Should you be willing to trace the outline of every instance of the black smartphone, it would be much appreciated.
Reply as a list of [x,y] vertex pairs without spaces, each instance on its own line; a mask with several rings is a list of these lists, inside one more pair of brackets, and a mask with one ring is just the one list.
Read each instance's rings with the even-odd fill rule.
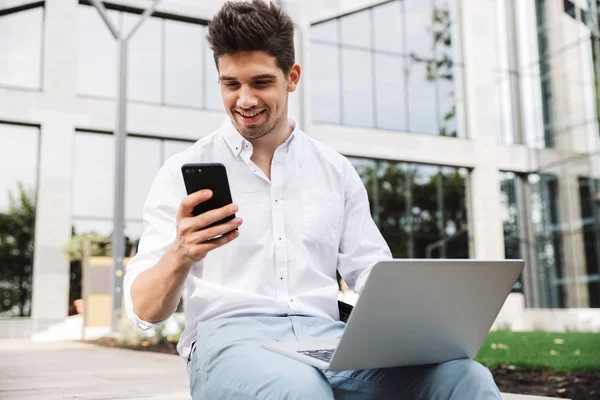
[[[184,181],[188,195],[201,190],[210,189],[214,195],[211,198],[195,206],[192,214],[196,216],[211,210],[223,207],[232,203],[232,198],[225,166],[219,163],[191,163],[182,165],[182,172]],[[203,229],[212,227],[229,221],[235,218],[234,214],[212,224]]]

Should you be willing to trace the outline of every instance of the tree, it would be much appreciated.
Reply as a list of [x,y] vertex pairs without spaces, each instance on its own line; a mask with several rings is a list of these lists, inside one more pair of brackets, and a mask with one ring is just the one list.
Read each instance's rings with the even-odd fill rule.
[[22,317],[31,315],[32,272],[33,266],[35,219],[36,210],[33,197],[27,193],[22,184],[18,184],[18,196],[13,196],[9,191],[9,208],[7,213],[0,213],[0,287],[1,291],[0,302],[0,313]]
[[[454,66],[453,55],[452,32],[452,23],[450,11],[447,9],[434,7],[431,17],[431,25],[429,28],[433,36],[433,46],[434,56],[430,58],[423,57],[414,53],[409,54],[410,59],[414,64],[425,63],[427,70],[427,74],[426,78],[428,82],[441,81],[446,81],[450,83],[454,82],[454,74],[453,70]],[[440,110],[441,118],[439,132],[440,136],[456,137],[457,133],[456,129],[452,127],[451,121],[456,118],[456,104],[453,100],[447,109]],[[446,96],[454,99],[455,90],[443,93],[440,85],[440,90],[439,97]]]

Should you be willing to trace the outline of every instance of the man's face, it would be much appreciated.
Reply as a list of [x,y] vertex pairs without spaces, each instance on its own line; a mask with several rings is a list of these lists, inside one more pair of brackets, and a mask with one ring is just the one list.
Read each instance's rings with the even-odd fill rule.
[[288,93],[295,90],[300,76],[300,68],[295,65],[289,75],[285,76],[282,70],[276,65],[276,58],[263,51],[254,51],[250,52],[242,52],[221,56],[218,60],[219,78],[223,103],[235,127],[242,136],[250,140],[259,138],[268,134],[277,126],[282,124],[287,125],[287,103]]

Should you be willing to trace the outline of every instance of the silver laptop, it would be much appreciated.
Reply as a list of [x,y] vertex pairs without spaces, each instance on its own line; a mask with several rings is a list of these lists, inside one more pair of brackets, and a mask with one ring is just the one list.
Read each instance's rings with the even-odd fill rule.
[[524,266],[523,260],[482,261],[476,260],[419,260],[403,259],[378,263],[373,269],[357,302],[340,339],[281,342],[262,345],[267,349],[309,364],[321,369],[333,371],[439,363],[455,359],[475,357],[481,345]]

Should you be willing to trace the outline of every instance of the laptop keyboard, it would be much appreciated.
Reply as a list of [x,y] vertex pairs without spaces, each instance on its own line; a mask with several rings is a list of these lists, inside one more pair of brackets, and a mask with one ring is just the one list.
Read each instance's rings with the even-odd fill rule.
[[320,349],[316,350],[307,350],[297,351],[298,353],[312,357],[323,361],[328,362],[331,360],[333,353],[335,349]]

